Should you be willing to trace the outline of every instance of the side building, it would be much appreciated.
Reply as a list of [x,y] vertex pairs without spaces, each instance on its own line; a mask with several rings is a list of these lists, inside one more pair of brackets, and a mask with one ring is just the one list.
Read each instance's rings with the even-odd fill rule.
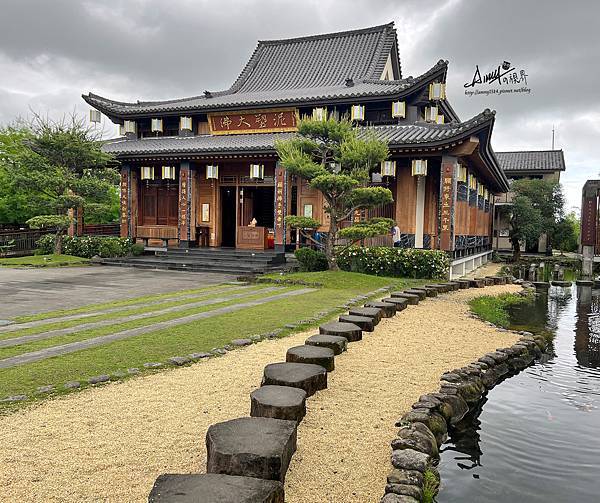
[[[390,160],[372,173],[372,184],[391,188],[395,202],[361,217],[382,216],[393,218],[402,232],[402,246],[446,250],[453,258],[455,275],[486,260],[491,251],[494,196],[508,191],[508,182],[490,145],[495,114],[490,109],[462,122],[445,96],[447,61],[440,60],[422,75],[403,77],[395,28],[392,23],[372,28],[284,40],[260,41],[242,72],[230,88],[223,91],[206,91],[197,97],[160,101],[119,102],[90,93],[82,98],[120,127],[122,136],[105,144],[104,151],[114,154],[121,163],[121,234],[156,247],[231,247],[261,250],[272,247],[280,254],[294,246],[296,235],[285,227],[284,215],[307,215],[322,221],[321,233],[329,229],[322,195],[286,171],[277,160],[274,141],[292,136],[301,117],[323,118],[330,114],[349,117],[359,129],[369,128],[389,143]],[[390,244],[385,238],[377,243]]]
[[[496,156],[504,173],[510,181],[524,179],[541,179],[554,182],[560,182],[560,174],[566,169],[563,150],[543,150],[541,151],[514,151],[496,152]],[[495,199],[494,232],[493,246],[494,250],[507,252],[513,249],[509,239],[510,225],[507,208],[512,204],[513,192],[509,191],[503,194],[497,195]],[[547,249],[547,237],[544,233],[536,243],[523,243],[522,250],[531,253],[545,253]]]

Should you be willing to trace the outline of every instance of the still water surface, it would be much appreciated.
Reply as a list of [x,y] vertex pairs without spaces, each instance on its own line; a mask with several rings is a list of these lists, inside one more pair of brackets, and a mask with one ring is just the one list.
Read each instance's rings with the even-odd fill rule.
[[539,296],[533,306],[515,308],[511,313],[512,329],[549,333],[552,337],[552,353],[519,374],[509,378],[492,389],[480,404],[480,408],[462,421],[442,450],[439,469],[442,477],[442,487],[437,499],[439,503],[473,502],[516,503],[521,502],[600,503],[600,291],[588,289],[551,287],[548,296]]

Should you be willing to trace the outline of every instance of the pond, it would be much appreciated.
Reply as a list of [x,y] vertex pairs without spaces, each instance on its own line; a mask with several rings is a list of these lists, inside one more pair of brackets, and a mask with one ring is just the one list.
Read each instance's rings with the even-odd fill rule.
[[437,499],[439,503],[456,502],[533,503],[600,502],[600,291],[579,287],[566,288],[552,287],[547,296],[538,296],[534,304],[514,308],[511,313],[511,329],[547,334],[552,340],[551,351],[531,367],[497,385],[457,427],[442,449],[439,469],[443,484]]

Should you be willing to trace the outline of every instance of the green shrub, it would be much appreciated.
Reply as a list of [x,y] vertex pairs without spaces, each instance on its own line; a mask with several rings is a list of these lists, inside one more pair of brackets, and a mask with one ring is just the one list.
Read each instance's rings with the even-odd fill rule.
[[438,250],[424,250],[409,248],[372,247],[350,247],[339,251],[337,255],[337,263],[342,270],[367,274],[382,276],[417,278],[431,278],[442,279],[446,277],[450,266],[450,259],[445,252]]
[[131,254],[135,256],[139,256],[143,254],[144,252],[144,245],[138,243],[134,243],[131,247]]
[[327,259],[324,253],[307,247],[303,247],[295,251],[294,254],[300,265],[300,271],[305,272],[322,271],[328,269]]
[[[132,254],[141,254],[143,251],[143,246],[139,245],[134,245],[129,238],[98,236],[69,237],[65,236],[63,239],[63,253],[65,254],[79,257],[90,258],[97,255],[104,258],[113,257],[120,257]],[[55,236],[50,234],[44,236],[38,240],[36,254],[49,254],[53,253]]]

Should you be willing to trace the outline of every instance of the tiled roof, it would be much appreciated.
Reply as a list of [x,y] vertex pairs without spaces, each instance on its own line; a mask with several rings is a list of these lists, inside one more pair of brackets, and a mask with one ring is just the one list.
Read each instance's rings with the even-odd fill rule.
[[566,170],[563,152],[562,150],[547,150],[543,151],[522,151],[500,152],[495,152],[497,158],[502,169],[507,172],[546,171],[562,171]]
[[[434,78],[445,80],[448,62],[441,60],[428,71],[419,77],[385,81],[380,79],[389,56],[400,75],[400,65],[397,49],[396,31],[392,23],[371,28],[316,36],[274,41],[261,41],[235,83],[227,90],[181,99],[162,101],[119,102],[90,93],[82,98],[92,106],[113,117],[152,113],[205,110],[205,111],[244,106],[254,106],[316,102],[372,96],[399,95]],[[345,85],[348,78],[352,79],[352,86]]]
[[[274,151],[274,139],[285,139],[291,137],[295,133],[264,133],[260,134],[204,135],[185,137],[161,137],[132,140],[119,139],[108,142],[102,147],[105,152],[123,156],[140,155],[157,155],[195,153],[212,153],[251,152]],[[360,128],[363,131],[372,130],[379,138],[387,140],[391,147],[401,147],[405,145],[438,145],[466,135],[492,120],[495,112],[485,111],[469,120],[461,123],[433,124],[420,122],[414,124],[377,126]]]

